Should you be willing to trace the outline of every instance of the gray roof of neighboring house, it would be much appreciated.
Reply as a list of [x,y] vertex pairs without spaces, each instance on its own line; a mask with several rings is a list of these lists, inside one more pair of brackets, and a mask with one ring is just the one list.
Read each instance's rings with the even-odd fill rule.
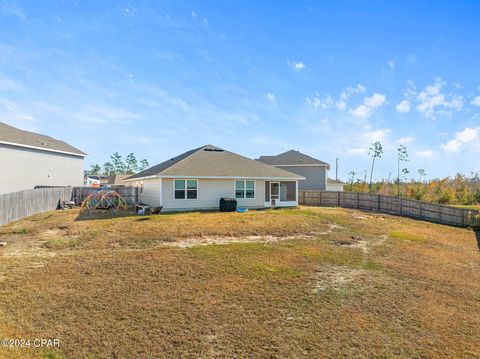
[[49,151],[66,152],[81,156],[86,156],[85,153],[63,141],[52,138],[52,137],[32,132],[22,130],[8,125],[4,123],[0,122],[0,142],[6,142],[20,146],[27,146]]
[[131,176],[131,174],[114,174],[107,177],[107,184],[116,185],[124,185],[126,184],[122,181],[125,179]]
[[287,165],[326,165],[329,169],[329,164],[320,160],[314,158],[295,150],[290,150],[275,156],[260,156],[258,160],[265,163],[276,166]]
[[151,176],[160,176],[165,177],[172,176],[176,177],[181,176],[215,177],[250,178],[268,178],[303,179],[302,176],[292,173],[270,165],[259,162],[225,150],[212,145],[207,145],[186,152],[127,178],[127,180],[131,180]]
[[344,184],[346,183],[340,180],[337,180],[329,178],[327,179],[328,183],[337,184]]

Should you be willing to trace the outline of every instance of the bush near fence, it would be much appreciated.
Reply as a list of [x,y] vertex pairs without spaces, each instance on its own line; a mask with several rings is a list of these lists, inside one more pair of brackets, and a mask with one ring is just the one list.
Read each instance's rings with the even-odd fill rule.
[[375,211],[396,215],[404,216],[427,221],[449,225],[464,227],[480,227],[480,211],[429,203],[405,198],[358,192],[308,191],[299,191],[299,204],[314,206],[330,206]]

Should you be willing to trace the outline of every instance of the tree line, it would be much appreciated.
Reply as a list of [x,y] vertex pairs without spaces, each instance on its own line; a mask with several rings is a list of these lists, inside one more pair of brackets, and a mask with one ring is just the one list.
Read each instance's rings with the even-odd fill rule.
[[408,151],[406,145],[401,145],[396,149],[397,153],[397,171],[396,176],[392,178],[392,174],[380,181],[373,181],[373,176],[376,162],[383,156],[383,146],[379,141],[375,141],[369,149],[369,154],[372,159],[368,183],[367,178],[368,174],[366,170],[360,175],[353,171],[349,172],[349,177],[348,184],[344,186],[344,190],[356,192],[367,192],[376,193],[393,196],[402,196],[408,198],[443,204],[471,205],[480,204],[480,172],[473,172],[469,175],[458,174],[452,178],[448,177],[437,179],[426,180],[427,174],[424,168],[416,171],[415,178],[407,179],[410,172],[405,163],[409,161],[408,156]]
[[109,156],[111,160],[106,162],[101,166],[98,164],[92,164],[89,169],[85,171],[85,176],[109,176],[115,174],[133,174],[146,169],[150,167],[148,160],[144,159],[138,161],[134,153],[130,153],[125,157],[125,161],[123,158],[117,151]]

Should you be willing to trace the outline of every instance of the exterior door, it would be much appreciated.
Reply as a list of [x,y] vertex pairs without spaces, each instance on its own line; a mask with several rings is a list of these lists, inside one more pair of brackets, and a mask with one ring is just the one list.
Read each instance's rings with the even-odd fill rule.
[[270,185],[270,201],[272,205],[277,205],[275,204],[279,201],[280,193],[280,183],[278,182],[271,182]]

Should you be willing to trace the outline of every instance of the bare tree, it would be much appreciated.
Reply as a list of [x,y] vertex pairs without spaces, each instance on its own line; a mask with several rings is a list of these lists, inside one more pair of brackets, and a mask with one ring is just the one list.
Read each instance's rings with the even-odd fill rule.
[[400,145],[397,149],[397,171],[398,169],[397,178],[397,196],[400,196],[400,162],[403,162],[408,161],[408,154],[406,146],[402,145]]
[[407,168],[403,168],[401,172],[402,172],[403,178],[405,182],[405,196],[408,196],[408,186],[407,175],[410,173],[408,169]]
[[354,190],[353,189],[353,185],[354,179],[357,173],[353,171],[351,171],[350,173],[349,171],[350,181],[350,191]]
[[372,182],[374,167],[376,158],[381,158],[381,157],[383,153],[383,148],[380,142],[376,140],[369,149],[369,154],[372,158],[372,163],[370,175],[369,188],[369,192],[372,192]]
[[418,172],[420,178],[420,182],[423,182],[423,177],[426,177],[427,175],[425,170],[423,169],[419,169]]

